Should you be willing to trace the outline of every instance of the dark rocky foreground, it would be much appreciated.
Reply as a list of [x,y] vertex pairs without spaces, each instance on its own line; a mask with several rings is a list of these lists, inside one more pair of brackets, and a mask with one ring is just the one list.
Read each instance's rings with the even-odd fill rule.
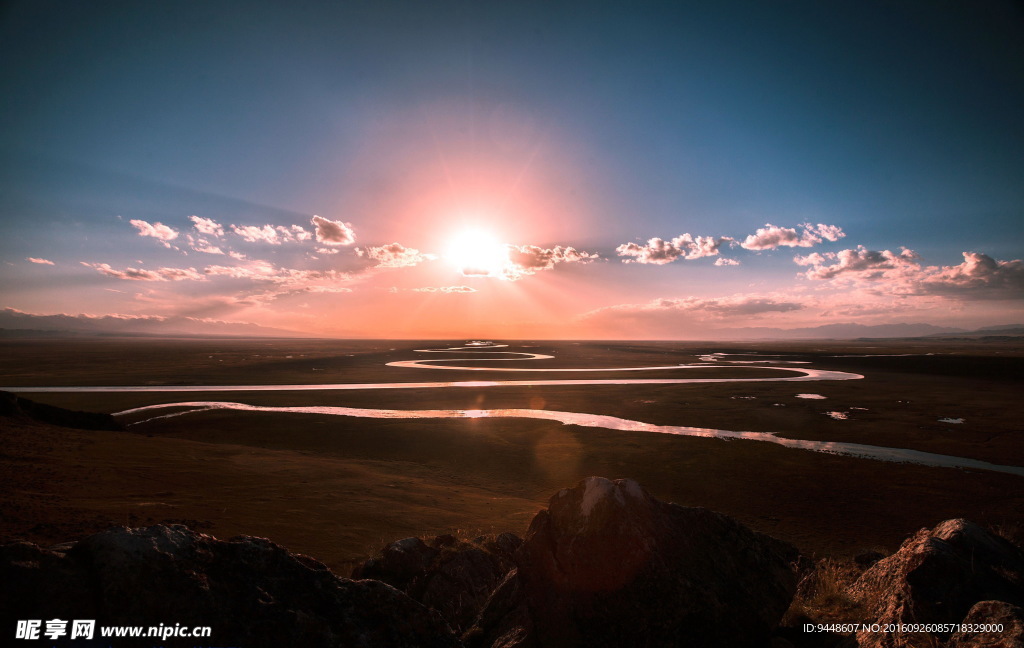
[[[538,513],[523,540],[509,533],[466,540],[445,536],[401,539],[355,569],[352,580],[336,576],[314,559],[291,553],[267,540],[243,536],[224,541],[177,526],[113,529],[72,544],[45,549],[25,542],[0,547],[0,629],[11,638],[18,619],[97,619],[99,625],[175,623],[212,626],[210,645],[259,646],[465,646],[469,648],[528,648],[586,646],[773,646],[945,646],[949,648],[1024,646],[1024,556],[1016,546],[965,520],[949,520],[909,538],[898,552],[869,566],[847,593],[860,603],[866,623],[1002,623],[1004,632],[862,632],[855,636],[801,634],[798,628],[778,629],[808,565],[794,547],[749,529],[722,514],[658,501],[633,481],[591,477],[552,496],[548,509]],[[158,644],[196,646],[195,640],[170,640]],[[123,639],[96,644],[131,645]]]
[[[943,522],[931,529],[923,529],[903,543],[899,551],[869,568],[852,587],[851,594],[865,606],[868,618],[882,625],[957,624],[965,621],[972,624],[1004,623],[1001,642],[990,642],[992,638],[959,631],[947,645],[951,647],[983,646],[1024,647],[1024,594],[1024,556],[1020,550],[1005,540],[966,520],[956,519]],[[895,648],[920,641],[923,633],[900,629],[890,633],[858,633],[859,646],[872,648]],[[944,639],[951,633],[936,633]]]

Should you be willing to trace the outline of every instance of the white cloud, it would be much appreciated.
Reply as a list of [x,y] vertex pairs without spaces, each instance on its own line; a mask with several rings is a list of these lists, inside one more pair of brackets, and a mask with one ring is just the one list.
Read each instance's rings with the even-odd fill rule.
[[956,295],[971,299],[1012,299],[1024,297],[1024,260],[998,261],[984,254],[975,252],[962,252],[964,260],[960,265],[926,269],[927,275],[920,283],[919,289],[927,294]]
[[[860,279],[878,278],[887,274],[891,276],[893,271],[898,271],[918,268],[918,254],[906,248],[902,248],[896,253],[888,250],[873,251],[858,245],[858,249],[846,249],[836,253],[814,253],[804,256],[797,255],[793,261],[799,265],[812,267],[804,273],[807,278],[821,280],[834,278],[841,275],[853,275]],[[836,260],[834,264],[826,265],[829,260]]]
[[312,234],[297,224],[289,227],[269,225],[260,226],[247,226],[231,225],[233,232],[247,242],[252,243],[262,242],[277,245],[284,243],[300,242],[312,239]]
[[333,221],[314,214],[310,222],[315,226],[315,234],[317,242],[328,245],[351,245],[355,240],[355,234],[351,224],[338,221]]
[[25,260],[35,264],[52,265],[50,266],[56,265],[52,261],[42,258],[29,257]]
[[640,306],[638,310],[667,310],[694,313],[699,313],[719,317],[748,316],[774,312],[787,312],[804,309],[805,305],[799,302],[791,300],[780,300],[776,298],[753,295],[737,295],[737,296],[718,298],[668,298],[658,299]]
[[151,224],[142,220],[133,219],[128,222],[138,230],[139,236],[157,238],[166,248],[171,248],[169,241],[173,240],[178,237],[178,232],[172,228],[159,222]]
[[668,241],[657,237],[649,239],[645,245],[632,242],[619,245],[616,249],[616,253],[620,256],[633,258],[624,260],[625,263],[634,263],[663,265],[681,258],[690,260],[705,257],[718,255],[720,247],[725,243],[734,241],[729,237],[722,238],[699,236],[694,237],[687,232]]
[[319,286],[311,286],[301,289],[302,291],[316,293],[349,293],[353,292],[353,289],[349,287],[341,286],[317,285]]
[[397,242],[385,246],[357,249],[357,253],[361,256],[365,256],[378,262],[378,267],[391,268],[415,266],[425,261],[434,260],[436,256],[429,254],[423,254],[418,250],[406,247]]
[[945,266],[922,266],[916,253],[904,247],[897,253],[888,250],[874,251],[861,247],[827,255],[815,254],[794,257],[795,263],[810,267],[802,275],[813,280],[853,283],[881,294],[908,296],[929,296],[952,297],[969,301],[984,300],[1017,299],[1024,297],[1024,260],[1001,261],[979,252],[962,252],[963,262],[957,265]]
[[312,235],[309,231],[298,225],[292,225],[290,229],[291,231],[291,236],[293,236],[296,241],[306,241],[311,239]]
[[643,303],[626,303],[601,308],[584,313],[578,319],[587,325],[609,330],[653,333],[661,335],[692,334],[700,330],[704,336],[724,326],[748,325],[752,321],[761,321],[765,318],[787,317],[786,314],[807,309],[808,299],[793,295],[761,294],[738,294],[733,296],[713,298],[688,297],[682,298],[662,298]]
[[544,248],[533,245],[507,245],[507,261],[502,269],[501,277],[510,280],[517,280],[526,275],[531,275],[541,270],[551,270],[556,264],[565,263],[576,263],[585,264],[597,259],[599,255],[577,250],[569,246],[556,246],[552,248]]
[[737,266],[741,264],[741,262],[737,260],[729,258],[721,257],[715,260],[714,266]]
[[275,245],[280,245],[281,241],[277,230],[272,225],[256,226],[247,226],[231,225],[232,231],[248,243],[264,242]]
[[190,219],[194,224],[195,229],[202,234],[211,236],[222,237],[224,234],[224,230],[222,226],[213,220],[192,215]]
[[218,276],[239,279],[246,279],[259,282],[267,282],[299,289],[312,289],[318,286],[331,286],[350,281],[354,278],[352,275],[334,270],[307,270],[279,267],[265,261],[251,261],[245,265],[235,266],[211,265],[203,269],[203,274],[213,277]]
[[222,249],[205,239],[188,234],[186,234],[186,238],[191,249],[200,252],[210,254],[223,255],[224,253]]
[[825,240],[834,241],[846,236],[840,227],[832,225],[804,223],[800,225],[804,230],[799,235],[795,229],[775,226],[769,223],[763,228],[759,228],[754,234],[748,235],[740,245],[745,249],[752,250],[758,250],[775,249],[779,247],[811,247]]
[[[409,289],[413,292],[436,293],[443,293],[447,294],[458,293],[471,293],[478,292],[469,286],[458,286],[426,287]],[[397,288],[393,288],[390,292],[397,292]]]
[[151,281],[167,281],[202,280],[206,278],[194,268],[175,268],[165,267],[154,270],[142,269],[128,267],[122,270],[116,269],[105,263],[98,263],[80,262],[84,266],[92,268],[104,275],[124,280]]

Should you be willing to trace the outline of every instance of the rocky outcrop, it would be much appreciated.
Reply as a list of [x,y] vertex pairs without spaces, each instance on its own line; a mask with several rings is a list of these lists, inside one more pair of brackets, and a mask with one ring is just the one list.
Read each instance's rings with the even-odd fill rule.
[[791,600],[797,584],[793,566],[798,554],[793,546],[754,532],[729,517],[703,509],[659,502],[633,481],[590,477],[572,488],[559,491],[533,520],[525,540],[515,555],[516,570],[509,573],[488,601],[476,624],[462,637],[469,647],[669,646],[740,647],[766,644]]
[[[1001,601],[1018,606],[1024,605],[1024,553],[1007,541],[966,520],[956,519],[943,522],[932,529],[923,529],[903,543],[898,552],[879,561],[862,575],[851,589],[851,594],[864,605],[871,621],[882,625],[897,624],[960,623],[976,603],[983,601]],[[862,648],[886,648],[907,645],[912,636],[896,633],[877,633],[863,632],[857,636]]]
[[380,580],[404,591],[414,599],[439,612],[456,631],[463,631],[471,625],[496,587],[513,567],[513,554],[523,541],[511,533],[503,533],[497,536],[482,536],[467,542],[458,540],[450,535],[436,536],[429,545],[418,538],[407,538],[387,545],[378,557],[368,560],[353,571],[353,578],[372,578]]
[[[22,619],[95,619],[102,625],[148,626],[163,623],[213,627],[209,645],[270,646],[393,646],[491,648],[571,648],[576,646],[831,647],[854,645],[854,637],[825,633],[806,633],[791,620],[787,629],[776,628],[797,590],[798,553],[792,546],[750,530],[733,519],[711,511],[660,502],[633,481],[591,477],[556,494],[532,522],[524,541],[509,533],[463,540],[445,534],[426,541],[412,537],[392,543],[354,570],[352,580],[337,577],[315,559],[288,552],[266,539],[241,536],[224,542],[177,525],[134,529],[116,528],[67,545],[45,549],[26,542],[0,546],[0,627],[12,628]],[[835,586],[854,599],[842,620],[884,625],[936,623],[1003,626],[1000,632],[964,631],[950,637],[877,632],[858,635],[859,648],[925,645],[952,648],[1024,648],[1024,555],[1018,547],[970,522],[958,518],[918,532],[889,558],[872,554],[857,558],[853,587]],[[198,646],[194,640],[170,638],[160,645]],[[811,581],[810,562],[803,558],[806,584]],[[152,638],[137,645],[154,646]]]
[[[441,616],[386,584],[372,580],[353,581],[337,577],[315,559],[291,553],[266,539],[243,536],[225,541],[191,531],[184,526],[159,526],[136,529],[117,528],[87,538],[62,551],[46,550],[25,542],[0,547],[0,626],[13,629],[19,619],[97,619],[97,625],[156,625],[160,623],[212,627],[211,645],[266,646],[452,647],[460,644]],[[159,641],[164,646],[193,646],[196,640]],[[152,638],[139,645],[154,646]],[[131,645],[120,639],[117,645]]]
[[1024,648],[1024,608],[1000,601],[983,601],[974,605],[963,620],[963,624],[973,629],[955,633],[945,648]]
[[77,411],[39,403],[16,395],[10,392],[0,391],[0,416],[21,417],[65,427],[90,430],[122,430],[122,426],[109,414]]

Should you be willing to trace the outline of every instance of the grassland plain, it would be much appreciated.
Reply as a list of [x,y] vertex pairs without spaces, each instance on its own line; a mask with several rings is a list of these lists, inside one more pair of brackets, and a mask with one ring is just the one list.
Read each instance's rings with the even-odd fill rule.
[[[8,503],[0,523],[1,535],[52,544],[113,525],[182,521],[224,538],[236,534],[264,535],[340,569],[391,540],[408,535],[503,530],[523,533],[530,518],[556,490],[589,475],[636,478],[660,499],[719,510],[814,555],[848,556],[870,548],[894,549],[905,535],[946,518],[965,517],[996,526],[1021,525],[1024,496],[1020,476],[890,463],[788,449],[760,443],[593,429],[529,419],[377,420],[317,415],[213,411],[151,421],[117,433],[70,430],[22,420],[3,420],[4,447],[0,456],[0,490]],[[791,437],[907,448],[1024,466],[1021,394],[1024,347],[1012,340],[871,341],[759,343],[509,342],[508,350],[556,356],[531,362],[538,367],[589,368],[685,364],[713,352],[752,354],[741,358],[808,362],[808,367],[861,373],[864,380],[663,385],[487,386],[434,389],[180,393],[23,393],[36,401],[77,409],[112,412],[143,405],[191,400],[225,400],[260,405],[324,405],[392,409],[546,409],[604,414],[651,423],[772,432]],[[478,372],[385,366],[390,361],[444,358],[414,350],[454,345],[443,341],[233,340],[84,338],[0,341],[0,380],[5,386],[90,385],[219,385],[517,380],[583,377],[570,374]],[[699,370],[702,377],[765,377],[779,375],[778,369],[737,366]],[[628,378],[685,377],[682,371],[629,372]],[[624,375],[593,371],[587,379],[620,378]],[[798,398],[800,393],[816,393],[824,399]],[[464,365],[499,366],[491,361]]]

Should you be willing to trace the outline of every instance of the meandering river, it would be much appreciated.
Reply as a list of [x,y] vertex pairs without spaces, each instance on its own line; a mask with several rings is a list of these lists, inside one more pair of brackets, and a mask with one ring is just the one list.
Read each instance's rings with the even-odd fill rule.
[[[906,449],[853,443],[818,441],[781,437],[772,432],[737,431],[669,425],[658,425],[606,415],[533,409],[447,410],[398,410],[319,406],[260,406],[224,401],[187,401],[138,407],[115,413],[119,417],[134,417],[141,413],[176,410],[137,421],[133,424],[215,410],[230,410],[271,413],[295,413],[385,419],[526,418],[556,421],[566,425],[626,431],[766,442],[789,448],[892,462],[904,462],[940,467],[987,470],[1024,476],[1024,467],[1000,465],[978,460]],[[289,391],[321,391],[519,386],[675,384],[852,380],[864,377],[858,374],[801,367],[774,366],[779,360],[726,360],[723,353],[702,356],[703,363],[657,366],[574,369],[570,368],[523,368],[467,366],[452,363],[471,361],[505,362],[553,359],[548,355],[497,350],[508,346],[484,342],[473,342],[461,347],[415,350],[424,353],[472,353],[474,357],[390,362],[388,366],[421,369],[502,372],[598,372],[677,370],[730,367],[739,368],[770,364],[772,368],[788,374],[770,378],[689,378],[513,380],[400,383],[351,383],[282,385],[51,387],[5,388],[11,391],[30,392],[194,392]],[[517,357],[492,357],[496,355]]]

